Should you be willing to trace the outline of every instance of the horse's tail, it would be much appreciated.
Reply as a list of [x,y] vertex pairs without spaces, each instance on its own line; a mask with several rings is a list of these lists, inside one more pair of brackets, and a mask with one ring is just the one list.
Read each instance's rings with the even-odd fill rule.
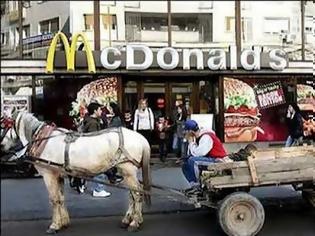
[[[151,189],[151,184],[150,165],[150,161],[151,149],[149,144],[146,140],[142,153],[142,171],[143,187],[144,191],[149,192]],[[147,206],[150,206],[151,204],[151,197],[149,193],[144,193],[144,200]]]

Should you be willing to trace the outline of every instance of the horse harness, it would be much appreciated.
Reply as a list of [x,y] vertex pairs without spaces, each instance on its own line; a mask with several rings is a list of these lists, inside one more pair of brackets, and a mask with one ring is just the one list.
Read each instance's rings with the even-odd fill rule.
[[[76,141],[80,137],[91,137],[99,134],[111,132],[117,132],[119,139],[119,146],[115,154],[116,157],[112,160],[110,168],[118,164],[126,162],[131,162],[139,168],[142,165],[131,157],[131,156],[124,146],[124,140],[121,126],[117,128],[111,128],[106,130],[89,133],[85,134],[77,132],[63,132],[66,136],[64,140],[65,144],[64,157],[64,163],[63,167],[68,171],[71,171],[71,168],[69,166],[69,155],[70,145]],[[47,143],[49,138],[56,137],[51,135],[53,131],[57,130],[57,126],[53,123],[49,125],[48,124],[44,124],[38,128],[35,132],[33,136],[33,140],[28,151],[28,156],[32,158],[33,160],[37,160],[43,162],[53,165],[62,166],[58,163],[56,163],[42,159],[40,157]]]

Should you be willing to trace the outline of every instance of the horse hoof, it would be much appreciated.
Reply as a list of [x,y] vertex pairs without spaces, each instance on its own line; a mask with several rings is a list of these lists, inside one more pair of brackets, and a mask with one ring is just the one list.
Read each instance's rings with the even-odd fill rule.
[[138,232],[139,231],[139,227],[134,226],[130,226],[130,224],[127,229],[129,233],[130,232]]
[[65,224],[67,225],[63,225],[61,228],[61,229],[65,229],[69,228],[70,224]]
[[48,228],[46,231],[46,234],[57,234],[58,230],[52,228]]
[[125,229],[126,229],[130,226],[129,225],[128,223],[121,222],[120,224],[120,228]]

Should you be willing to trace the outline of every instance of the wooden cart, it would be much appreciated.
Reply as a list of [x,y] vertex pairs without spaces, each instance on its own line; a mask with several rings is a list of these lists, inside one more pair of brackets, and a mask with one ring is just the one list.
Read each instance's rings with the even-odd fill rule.
[[199,204],[217,208],[219,222],[224,232],[228,235],[235,236],[256,235],[261,229],[264,223],[265,216],[264,209],[260,201],[256,198],[248,193],[251,187],[292,184],[296,190],[301,190],[304,197],[315,207],[315,146],[300,146],[302,147],[278,148],[269,148],[256,151],[249,156],[247,161],[242,161],[230,163],[219,163],[209,166],[207,170],[202,172],[201,181],[205,190],[203,193],[203,200],[199,200]]

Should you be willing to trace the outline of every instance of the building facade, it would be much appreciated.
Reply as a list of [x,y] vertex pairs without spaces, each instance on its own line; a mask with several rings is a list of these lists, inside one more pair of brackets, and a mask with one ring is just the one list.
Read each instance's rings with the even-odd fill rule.
[[[264,66],[259,70],[247,70],[239,66],[235,71],[228,68],[221,70],[211,70],[206,66],[202,69],[197,68],[198,61],[194,57],[190,58],[191,68],[186,70],[180,62],[177,67],[171,70],[164,70],[157,66],[155,58],[151,67],[145,70],[128,70],[124,64],[118,69],[105,69],[100,62],[100,51],[94,50],[96,74],[90,74],[83,54],[78,53],[75,72],[68,72],[63,58],[56,53],[54,74],[47,74],[45,70],[48,49],[54,34],[58,31],[63,31],[68,39],[80,32],[85,34],[88,44],[94,49],[94,10],[93,1],[24,1],[23,18],[23,56],[29,60],[17,59],[18,43],[18,19],[13,20],[17,6],[16,1],[5,1],[1,6],[4,12],[1,16],[1,48],[7,48],[1,55],[5,75],[1,77],[2,93],[9,96],[31,96],[32,111],[44,119],[52,120],[61,126],[72,128],[74,116],[80,116],[80,106],[92,97],[97,97],[105,104],[112,100],[117,101],[121,106],[123,111],[135,111],[139,98],[146,97],[157,118],[161,114],[172,117],[175,104],[183,103],[190,114],[210,114],[207,118],[213,122],[212,128],[227,142],[249,142],[253,141],[272,142],[283,142],[287,135],[287,128],[285,122],[285,110],[288,102],[300,102],[307,88],[308,103],[314,103],[314,87],[312,73],[312,66],[314,46],[314,35],[313,18],[315,11],[314,2],[307,1],[304,5],[299,1],[242,1],[240,11],[241,17],[240,26],[242,50],[250,49],[254,46],[260,46],[263,53],[268,53],[273,49],[280,49],[286,52],[287,66],[284,70],[276,71]],[[170,47],[179,52],[181,59],[184,49],[197,49],[206,55],[211,48],[224,49],[228,54],[229,46],[236,46],[235,21],[235,1],[171,1],[169,5],[167,1],[100,1],[100,48],[113,47],[124,52],[126,45],[135,44],[149,46],[155,57],[159,49]],[[242,124],[233,121],[239,111],[241,101],[226,89],[234,83],[253,91],[249,94],[241,93],[242,97],[255,96],[253,102],[259,111],[255,116],[256,122],[248,128]],[[283,96],[268,103],[262,88],[277,89]],[[309,121],[313,109],[311,104],[306,110],[305,119]],[[111,91],[91,91],[109,85]],[[91,90],[89,95],[83,95],[87,88]],[[58,44],[60,51],[64,48],[63,44]],[[77,46],[84,46],[80,40]],[[16,67],[17,61],[22,66]]]

